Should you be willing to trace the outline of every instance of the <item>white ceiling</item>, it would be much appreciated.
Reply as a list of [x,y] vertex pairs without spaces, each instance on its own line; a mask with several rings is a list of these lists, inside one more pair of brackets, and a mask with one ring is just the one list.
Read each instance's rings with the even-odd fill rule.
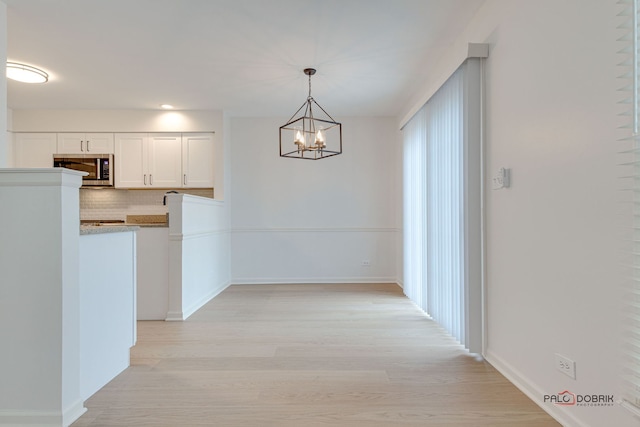
[[8,17],[7,60],[39,66],[50,74],[50,81],[40,86],[8,81],[8,107],[15,109],[156,109],[165,102],[184,110],[224,110],[231,115],[254,116],[287,116],[293,114],[307,97],[307,77],[301,72],[306,66],[319,70],[312,80],[312,95],[333,117],[357,115],[396,116],[411,97],[413,89],[471,19],[484,0],[0,0],[7,3]]

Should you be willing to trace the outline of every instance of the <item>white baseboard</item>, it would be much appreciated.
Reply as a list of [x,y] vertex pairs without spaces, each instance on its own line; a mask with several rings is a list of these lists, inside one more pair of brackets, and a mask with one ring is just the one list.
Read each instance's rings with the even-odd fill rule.
[[516,369],[494,353],[488,350],[484,356],[489,363],[542,409],[557,421],[564,426],[581,427],[589,427],[559,406],[555,405],[551,405],[542,401],[541,397],[550,392],[540,390],[530,381]]
[[182,311],[178,312],[167,312],[167,317],[166,315],[165,321],[181,321],[185,320],[207,303],[214,298],[232,284],[228,281],[210,293],[206,295],[196,302]]
[[79,399],[71,405],[63,412],[41,411],[0,411],[0,426],[14,426],[27,425],[42,427],[66,427],[70,425],[78,419],[83,414],[87,411],[82,400]]
[[231,279],[232,284],[329,284],[352,283],[368,283],[372,284],[377,283],[393,283],[398,284],[397,278],[393,277],[340,277],[334,278],[320,277],[312,278],[314,277],[285,278],[244,278],[240,277]]
[[182,311],[176,312],[171,311],[173,312],[167,312],[166,316],[165,321],[181,321],[185,320],[184,314]]
[[183,309],[184,319],[186,319],[211,300],[216,296],[226,289],[232,283],[229,281],[226,282],[219,287],[190,306],[184,311]]
[[63,426],[69,426],[74,422],[88,410],[84,406],[84,401],[80,399],[73,404],[68,408],[65,411],[63,415]]

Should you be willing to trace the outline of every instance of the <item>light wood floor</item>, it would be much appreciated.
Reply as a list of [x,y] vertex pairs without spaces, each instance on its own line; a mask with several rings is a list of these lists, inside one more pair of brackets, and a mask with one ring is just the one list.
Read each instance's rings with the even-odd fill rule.
[[253,285],[231,286],[185,322],[138,322],[138,343],[132,350],[132,366],[87,401],[88,411],[72,426],[251,426],[268,427],[362,426],[373,427],[411,426],[555,426],[559,425],[487,363],[469,355],[404,297],[398,285]]

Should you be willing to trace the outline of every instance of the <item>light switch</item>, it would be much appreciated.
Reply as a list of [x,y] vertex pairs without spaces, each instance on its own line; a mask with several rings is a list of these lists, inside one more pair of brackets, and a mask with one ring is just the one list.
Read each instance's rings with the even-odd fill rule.
[[492,180],[492,189],[496,190],[504,188],[508,188],[510,185],[510,169],[501,167],[494,176]]

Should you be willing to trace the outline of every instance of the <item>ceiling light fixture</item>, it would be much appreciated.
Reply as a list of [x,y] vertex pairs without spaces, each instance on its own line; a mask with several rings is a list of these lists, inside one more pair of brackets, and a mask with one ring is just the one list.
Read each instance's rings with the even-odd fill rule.
[[[307,99],[303,104],[293,115],[286,124],[280,127],[280,156],[294,158],[316,160],[337,155],[342,153],[342,136],[341,123],[336,122],[311,96],[311,76],[315,74],[316,70],[312,68],[307,68],[302,71],[309,77],[309,91]],[[314,105],[318,107],[314,116]],[[323,113],[319,117],[317,113]],[[292,145],[296,147],[292,151]]]
[[44,71],[35,67],[24,64],[11,62],[7,62],[6,67],[6,77],[18,81],[26,83],[44,83],[48,81],[48,74]]
[[173,109],[174,107],[172,105],[168,104],[162,104],[160,107],[163,109]]

